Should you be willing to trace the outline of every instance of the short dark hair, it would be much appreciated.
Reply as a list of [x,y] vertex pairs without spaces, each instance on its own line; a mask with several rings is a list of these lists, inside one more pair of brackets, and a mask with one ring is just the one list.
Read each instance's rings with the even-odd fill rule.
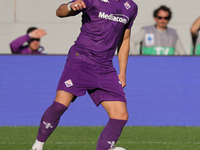
[[36,27],[31,27],[27,29],[27,34],[35,30],[35,29],[39,29]]
[[155,10],[154,9],[153,16],[156,17],[157,17],[158,13],[160,10],[167,11],[169,13],[169,17],[168,15],[169,19],[170,20],[172,16],[172,12],[171,12],[170,8],[166,7],[168,6],[162,5],[160,7]]

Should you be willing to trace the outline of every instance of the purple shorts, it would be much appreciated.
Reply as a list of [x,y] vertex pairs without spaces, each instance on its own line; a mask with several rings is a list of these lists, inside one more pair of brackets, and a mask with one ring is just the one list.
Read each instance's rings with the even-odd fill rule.
[[85,62],[80,60],[67,60],[62,74],[60,80],[58,84],[57,90],[62,90],[68,92],[72,94],[76,97],[81,96],[86,94],[86,90],[88,92],[93,101],[96,105],[97,106],[103,101],[121,101],[126,103],[126,100],[124,91],[120,82],[119,81],[117,73],[114,67],[104,67],[91,64]]

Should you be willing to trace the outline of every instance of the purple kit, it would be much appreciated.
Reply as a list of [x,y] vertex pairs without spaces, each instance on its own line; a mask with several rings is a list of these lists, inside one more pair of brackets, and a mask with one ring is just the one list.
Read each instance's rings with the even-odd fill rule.
[[87,8],[83,10],[82,19],[82,23],[81,32],[74,44],[70,49],[65,67],[59,82],[57,90],[63,90],[68,92],[76,96],[84,95],[87,90],[94,102],[98,106],[101,101],[109,100],[110,101],[121,101],[126,102],[125,95],[124,91],[118,78],[117,73],[113,67],[112,62],[115,52],[122,34],[125,29],[130,29],[137,14],[137,5],[131,0],[99,0],[95,1],[91,0],[84,0]]

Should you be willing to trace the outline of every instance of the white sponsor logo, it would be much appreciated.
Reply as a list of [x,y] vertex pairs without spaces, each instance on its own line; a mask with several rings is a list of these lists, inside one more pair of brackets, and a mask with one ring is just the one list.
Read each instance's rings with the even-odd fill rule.
[[127,24],[127,23],[129,20],[130,19],[126,16],[121,14],[107,14],[104,12],[99,12],[99,13],[98,17],[101,18],[113,21],[122,23]]
[[67,87],[69,87],[73,86],[73,84],[70,78],[69,80],[68,80],[64,82]]
[[107,0],[102,0],[100,1],[107,3],[111,3]]
[[46,129],[51,128],[53,128],[53,126],[51,126],[51,123],[46,123],[44,120],[43,123],[44,124]]

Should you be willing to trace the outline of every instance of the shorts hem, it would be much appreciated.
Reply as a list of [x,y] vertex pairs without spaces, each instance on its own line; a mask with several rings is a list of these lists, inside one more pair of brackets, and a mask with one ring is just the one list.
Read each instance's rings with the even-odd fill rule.
[[100,102],[107,101],[118,101],[123,102],[127,104],[127,101],[125,100],[126,101],[122,100],[101,100],[103,101],[99,101],[99,103],[95,103],[95,104],[97,107],[102,103]]

